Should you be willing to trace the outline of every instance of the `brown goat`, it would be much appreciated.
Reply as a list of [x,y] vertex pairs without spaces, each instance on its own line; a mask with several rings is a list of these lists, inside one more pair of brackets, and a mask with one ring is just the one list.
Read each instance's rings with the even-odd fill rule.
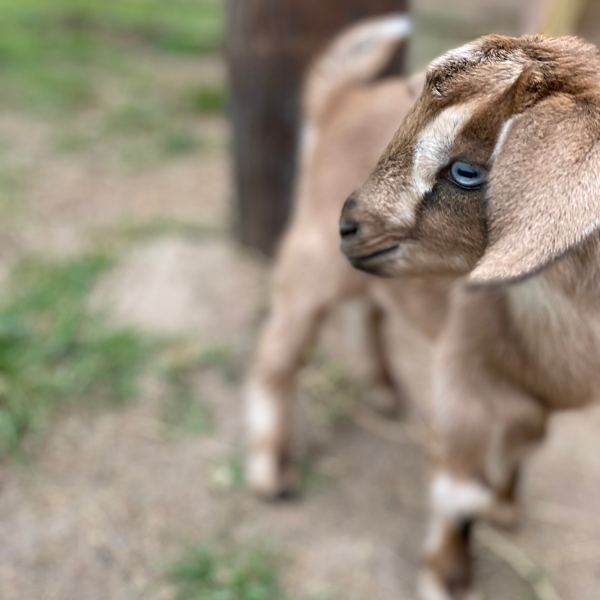
[[392,410],[402,394],[389,371],[381,339],[381,317],[388,312],[401,310],[429,336],[436,335],[444,316],[447,297],[447,283],[442,279],[386,281],[352,270],[339,249],[338,217],[346,196],[367,177],[422,88],[423,76],[408,81],[396,77],[376,81],[408,34],[408,20],[403,14],[363,22],[340,36],[315,64],[308,75],[304,98],[304,141],[300,159],[295,206],[291,224],[282,242],[275,268],[272,311],[260,336],[246,392],[247,417],[249,440],[246,475],[249,486],[259,495],[272,499],[294,490],[295,476],[290,459],[290,408],[296,376],[308,345],[312,342],[323,318],[333,306],[352,296],[366,296],[371,305],[363,359],[369,363],[367,387],[373,403],[383,409]]
[[431,63],[422,95],[399,129],[368,181],[347,201],[342,216],[343,250],[355,267],[378,275],[446,275],[458,278],[450,300],[449,316],[436,345],[434,413],[437,439],[431,495],[433,513],[423,580],[423,597],[429,600],[463,600],[472,596],[469,536],[475,519],[500,508],[509,511],[520,464],[526,452],[543,438],[547,419],[551,411],[581,407],[600,400],[600,52],[577,38],[562,38],[486,36]]

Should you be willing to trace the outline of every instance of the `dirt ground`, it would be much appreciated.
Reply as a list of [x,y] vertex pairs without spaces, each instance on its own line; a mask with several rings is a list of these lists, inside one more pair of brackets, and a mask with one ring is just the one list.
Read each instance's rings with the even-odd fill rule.
[[[309,464],[313,480],[300,499],[278,505],[260,503],[231,482],[227,468],[241,453],[241,381],[214,369],[200,370],[193,381],[199,395],[208,403],[214,424],[208,435],[166,435],[157,388],[150,380],[139,400],[120,409],[71,410],[56,419],[35,458],[27,462],[9,461],[0,466],[0,597],[4,600],[119,600],[171,598],[173,592],[159,577],[164,564],[179,552],[183,542],[203,540],[224,532],[239,540],[265,540],[286,556],[285,584],[296,597],[317,594],[348,600],[409,600],[415,598],[414,587],[426,516],[427,451],[414,437],[428,404],[428,346],[408,328],[394,336],[398,365],[412,392],[413,408],[403,422],[388,421],[358,406],[331,427],[299,415],[299,447]],[[132,324],[146,331],[187,335],[231,348],[243,372],[268,298],[268,263],[236,247],[226,234],[230,193],[226,150],[227,124],[222,116],[209,116],[199,124],[211,143],[207,150],[134,173],[111,166],[99,166],[93,155],[52,155],[44,147],[44,125],[19,118],[5,118],[0,127],[23,147],[23,153],[34,161],[28,218],[2,233],[3,269],[24,252],[64,256],[81,251],[98,228],[170,217],[207,230],[204,235],[191,236],[169,233],[133,243],[116,268],[101,284],[95,301],[109,305],[116,321]],[[600,596],[600,411],[556,416],[547,442],[528,464],[523,491],[523,516],[518,530],[508,533],[482,528],[477,542],[478,582],[490,600],[597,600]],[[222,67],[216,59],[198,65],[175,58],[155,66],[177,76],[222,80]],[[339,348],[341,317],[332,323],[325,344],[331,354]],[[549,582],[559,596],[542,589]],[[536,593],[529,584],[541,581]]]

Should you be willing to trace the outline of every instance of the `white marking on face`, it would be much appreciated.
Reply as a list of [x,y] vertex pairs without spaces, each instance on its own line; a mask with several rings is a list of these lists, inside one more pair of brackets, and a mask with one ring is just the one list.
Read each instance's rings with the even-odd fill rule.
[[421,198],[433,189],[439,171],[448,161],[450,157],[450,151],[457,137],[472,114],[472,108],[470,104],[464,104],[449,107],[439,114],[420,134],[413,151],[413,185],[416,193]]
[[490,163],[493,164],[500,152],[508,134],[511,126],[515,119],[515,115],[511,116],[503,125],[498,136],[493,152],[490,159]]
[[431,501],[433,509],[436,513],[454,522],[460,522],[482,513],[493,504],[494,498],[490,489],[475,481],[459,480],[446,473],[440,473],[434,479],[431,486]]

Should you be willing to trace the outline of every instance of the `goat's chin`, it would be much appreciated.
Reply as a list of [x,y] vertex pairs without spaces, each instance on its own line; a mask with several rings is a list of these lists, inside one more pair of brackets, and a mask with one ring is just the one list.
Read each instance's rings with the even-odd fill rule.
[[402,253],[398,248],[380,255],[373,257],[365,258],[349,258],[350,262],[354,268],[375,276],[390,278],[407,274],[406,271],[406,266],[403,259],[398,255]]
[[368,274],[380,277],[390,278],[403,274],[399,271],[390,263],[391,261],[380,262],[375,264],[352,262],[353,267]]
[[389,254],[370,259],[349,259],[354,268],[375,276],[385,278],[408,277],[428,277],[461,278],[468,274],[471,270],[465,262],[458,260],[454,263],[434,256],[423,256],[415,257],[399,252],[389,253]]

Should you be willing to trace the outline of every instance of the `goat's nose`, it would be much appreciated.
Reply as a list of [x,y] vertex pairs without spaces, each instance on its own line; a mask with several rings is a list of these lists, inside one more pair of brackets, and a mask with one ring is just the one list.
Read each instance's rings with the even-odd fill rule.
[[357,204],[354,192],[345,202],[342,211],[339,224],[339,232],[342,239],[347,239],[356,235],[359,230],[359,222],[354,218],[352,214]]
[[355,235],[359,231],[359,226],[358,222],[351,220],[341,220],[339,224],[339,230],[341,238],[348,238]]

